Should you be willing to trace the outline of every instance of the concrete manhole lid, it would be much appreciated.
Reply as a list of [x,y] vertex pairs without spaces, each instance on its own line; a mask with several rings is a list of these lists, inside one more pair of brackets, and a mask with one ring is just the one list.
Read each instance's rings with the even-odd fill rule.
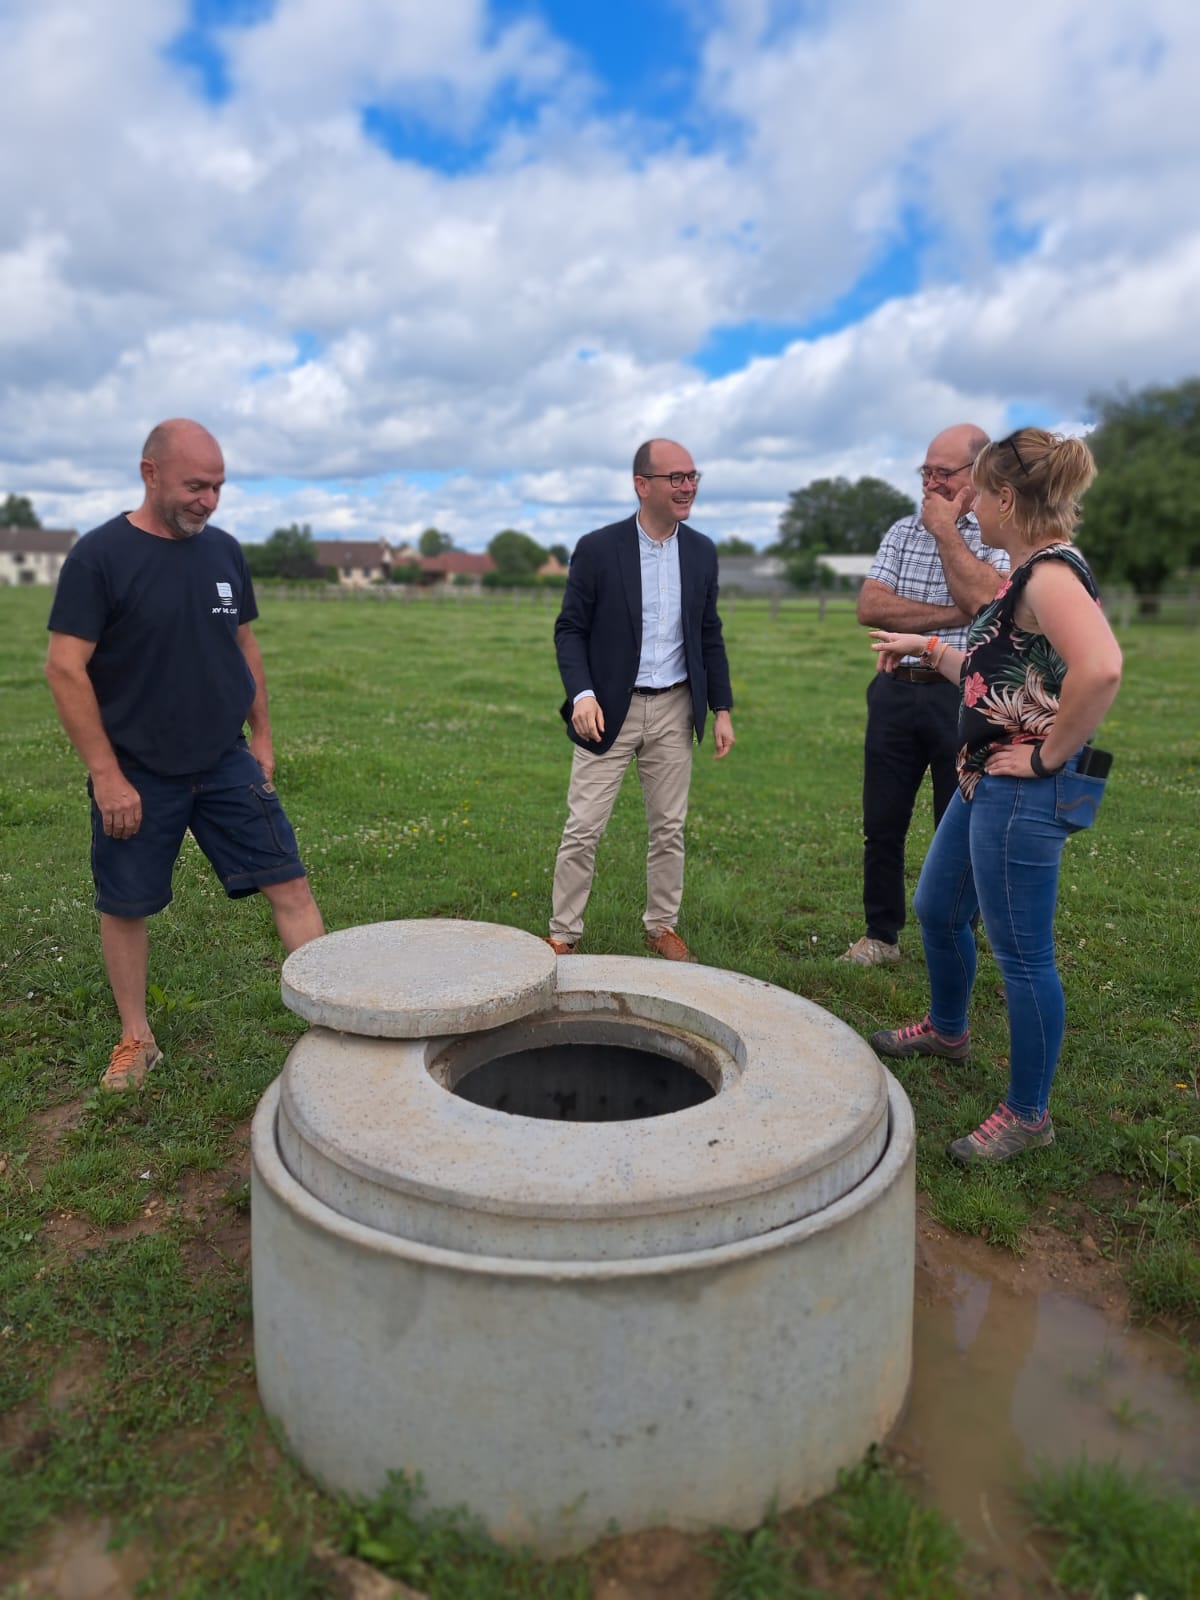
[[[298,1041],[282,1074],[277,1135],[282,1161],[316,1201],[383,1234],[472,1254],[532,1259],[625,1258],[687,1252],[757,1236],[834,1206],[867,1178],[885,1153],[889,1125],[887,1076],[871,1048],[850,1027],[801,997],[742,975],[640,958],[576,956],[560,963],[550,1015],[529,1015],[457,1043],[452,1038],[367,1039],[315,1030]],[[650,1052],[678,1047],[680,1061],[706,1073],[716,1094],[673,1114],[606,1121],[555,1120],[507,1113],[453,1093],[446,1067],[458,1054],[507,1060],[561,1025],[568,1042],[553,1051],[564,1071],[597,1039],[625,1033]]]
[[282,995],[285,1005],[310,1022],[345,1033],[386,1038],[406,1039],[482,1031],[520,1018],[547,1006],[555,993],[556,956],[538,937],[511,927],[453,919],[419,919],[353,927],[323,936],[290,955],[282,968]]

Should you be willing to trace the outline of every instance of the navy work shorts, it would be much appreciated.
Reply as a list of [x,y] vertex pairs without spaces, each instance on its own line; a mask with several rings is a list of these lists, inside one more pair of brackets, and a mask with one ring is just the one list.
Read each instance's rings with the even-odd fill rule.
[[210,771],[167,778],[120,756],[121,771],[142,797],[142,822],[136,835],[119,841],[106,835],[93,797],[91,812],[92,836],[91,859],[98,911],[119,917],[140,918],[160,911],[172,900],[171,876],[186,832],[189,828],[231,898],[250,896],[263,887],[306,876],[292,828],[274,788],[242,738]]

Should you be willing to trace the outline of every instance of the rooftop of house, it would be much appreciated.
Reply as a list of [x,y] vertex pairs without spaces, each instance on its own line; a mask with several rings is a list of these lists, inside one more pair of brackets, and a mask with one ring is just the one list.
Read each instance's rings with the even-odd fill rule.
[[380,568],[386,562],[390,564],[392,557],[386,542],[377,540],[313,540],[316,559],[322,566],[363,568],[369,569]]
[[70,551],[78,536],[74,529],[31,528],[16,526],[0,526],[0,553],[49,554],[64,555]]
[[462,574],[473,576],[478,576],[494,570],[495,564],[490,554],[453,550],[448,550],[437,556],[421,558],[420,564],[423,571],[429,573],[439,573],[451,576]]

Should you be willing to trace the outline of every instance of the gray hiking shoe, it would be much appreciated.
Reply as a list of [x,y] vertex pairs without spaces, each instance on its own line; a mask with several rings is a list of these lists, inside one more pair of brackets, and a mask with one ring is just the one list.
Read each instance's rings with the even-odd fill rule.
[[921,1056],[934,1056],[953,1061],[964,1061],[970,1057],[970,1036],[968,1031],[957,1039],[946,1039],[933,1028],[928,1014],[921,1021],[895,1030],[881,1030],[871,1035],[869,1042],[878,1054],[892,1058],[903,1059]]
[[878,966],[898,963],[902,957],[898,943],[891,943],[868,936],[864,936],[851,945],[837,960],[868,966]]
[[963,1165],[1002,1162],[1027,1150],[1052,1145],[1055,1141],[1053,1123],[1047,1111],[1039,1124],[1031,1125],[1021,1120],[1002,1102],[993,1113],[974,1131],[962,1138],[948,1143],[947,1152],[951,1159]]

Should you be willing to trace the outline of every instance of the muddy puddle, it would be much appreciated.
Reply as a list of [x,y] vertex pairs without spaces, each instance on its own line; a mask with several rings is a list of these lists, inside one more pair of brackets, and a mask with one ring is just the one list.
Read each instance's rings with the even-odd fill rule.
[[1170,1491],[1200,1496],[1200,1409],[1182,1375],[1179,1353],[1172,1341],[1145,1330],[1127,1329],[1094,1307],[1060,1291],[1020,1292],[958,1264],[945,1268],[931,1292],[919,1293],[915,1316],[913,1383],[908,1411],[890,1441],[919,1475],[923,1497],[954,1521],[984,1564],[1019,1575],[1044,1575],[1044,1563],[1028,1539],[1029,1517],[1012,1492],[1041,1461],[1060,1467],[1084,1456],[1093,1463],[1117,1460],[1126,1471],[1144,1470]]

